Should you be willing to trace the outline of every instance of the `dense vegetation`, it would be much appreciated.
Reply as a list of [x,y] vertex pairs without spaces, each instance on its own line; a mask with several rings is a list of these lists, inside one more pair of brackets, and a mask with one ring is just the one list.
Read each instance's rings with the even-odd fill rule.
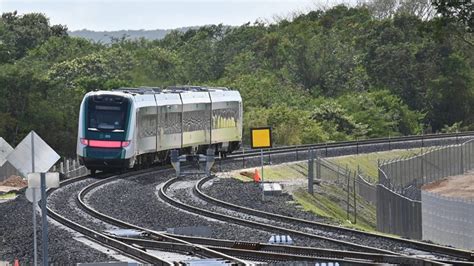
[[96,42],[100,42],[106,44],[110,44],[115,39],[120,39],[124,37],[127,39],[134,40],[142,38],[149,40],[158,40],[162,39],[169,33],[174,30],[177,31],[184,32],[190,29],[197,29],[200,27],[184,27],[171,30],[160,29],[152,30],[128,30],[106,31],[94,31],[83,29],[84,30],[69,31],[68,34],[73,37],[80,37]]
[[367,7],[350,8],[339,5],[326,11],[314,11],[270,24],[259,22],[230,28],[220,25],[207,26],[185,32],[173,31],[161,40],[116,40],[106,45],[68,36],[66,26],[50,25],[45,15],[4,13],[0,21],[0,135],[14,146],[32,129],[38,132],[47,142],[64,155],[74,155],[78,112],[80,101],[86,92],[98,89],[110,89],[122,86],[162,86],[178,84],[189,84],[230,87],[240,90],[244,100],[244,136],[248,139],[248,127],[270,125],[274,127],[275,144],[292,144],[464,129],[473,129],[474,77],[473,73],[472,12],[468,18],[461,17],[455,6],[439,5],[440,15],[428,19],[400,10],[382,18]]

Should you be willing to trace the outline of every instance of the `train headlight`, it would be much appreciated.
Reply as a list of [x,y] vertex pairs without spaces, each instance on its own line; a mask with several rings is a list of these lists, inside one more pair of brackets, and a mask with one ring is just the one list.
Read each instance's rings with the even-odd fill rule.
[[128,147],[131,141],[122,141],[121,143],[121,147]]
[[130,140],[128,141],[119,141],[99,140],[90,140],[82,138],[80,140],[81,144],[91,147],[102,148],[124,148],[129,146],[131,142]]

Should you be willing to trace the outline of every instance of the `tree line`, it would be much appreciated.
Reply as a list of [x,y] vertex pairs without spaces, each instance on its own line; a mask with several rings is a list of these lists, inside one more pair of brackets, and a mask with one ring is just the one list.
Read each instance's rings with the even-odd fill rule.
[[[473,129],[474,116],[472,107],[474,103],[472,21],[472,4],[450,5],[451,1],[435,1],[431,7],[438,13],[429,17],[418,8],[417,14],[400,7],[382,16],[380,4],[391,0],[375,0],[356,7],[340,5],[324,11],[315,10],[271,23],[258,21],[235,27],[212,25],[183,31],[173,31],[160,40],[115,38],[108,44],[93,42],[85,39],[68,36],[66,25],[51,25],[46,15],[34,13],[19,15],[15,12],[3,13],[0,22],[0,135],[14,146],[31,130],[35,130],[54,148],[64,155],[73,155],[75,151],[79,105],[84,93],[94,90],[107,90],[124,86],[161,86],[185,84],[231,87],[240,91],[244,101],[244,143],[248,143],[248,128],[271,125],[274,129],[274,142],[283,145]],[[464,8],[470,8],[471,12],[466,14]]]

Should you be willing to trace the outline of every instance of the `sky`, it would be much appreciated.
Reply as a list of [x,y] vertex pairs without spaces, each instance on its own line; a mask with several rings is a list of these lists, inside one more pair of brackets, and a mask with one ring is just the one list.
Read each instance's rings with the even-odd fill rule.
[[20,14],[35,12],[42,13],[49,17],[51,25],[58,24],[66,25],[70,31],[84,29],[100,31],[152,29],[171,29],[188,26],[197,26],[221,23],[227,25],[237,26],[249,22],[253,23],[257,20],[271,22],[278,18],[289,18],[296,12],[307,12],[318,8],[331,6],[337,3],[349,3],[356,0],[258,0],[254,1],[248,0],[142,0],[135,1],[127,0],[16,0],[0,0],[0,13],[16,11]]

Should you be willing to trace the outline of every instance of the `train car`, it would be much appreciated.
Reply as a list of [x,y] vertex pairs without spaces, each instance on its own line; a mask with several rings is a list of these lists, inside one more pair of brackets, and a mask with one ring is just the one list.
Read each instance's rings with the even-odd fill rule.
[[132,168],[137,165],[148,165],[158,161],[163,161],[167,159],[170,150],[179,149],[183,153],[201,152],[209,148],[214,149],[216,153],[228,154],[240,147],[242,136],[242,100],[239,92],[225,88],[213,88],[194,86],[176,86],[164,89],[144,87],[136,88],[122,88],[111,91],[96,91],[87,93],[83,98],[80,109],[78,129],[77,154],[80,162],[93,172],[100,170]]

